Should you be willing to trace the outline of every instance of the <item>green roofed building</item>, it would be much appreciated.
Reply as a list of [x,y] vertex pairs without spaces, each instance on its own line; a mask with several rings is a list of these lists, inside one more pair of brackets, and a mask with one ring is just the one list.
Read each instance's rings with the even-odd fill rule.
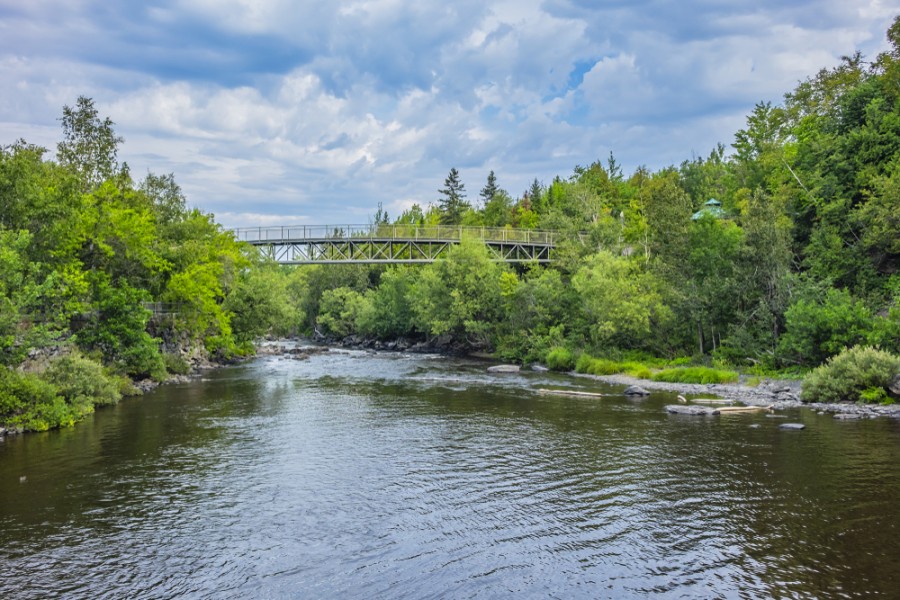
[[696,221],[704,215],[709,215],[715,218],[720,218],[725,216],[725,212],[721,206],[721,202],[711,197],[700,210],[693,214],[692,219]]

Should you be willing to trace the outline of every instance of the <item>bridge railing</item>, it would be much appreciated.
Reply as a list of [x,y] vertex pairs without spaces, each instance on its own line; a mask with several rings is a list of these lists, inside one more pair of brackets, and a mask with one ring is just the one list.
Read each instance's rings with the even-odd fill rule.
[[281,243],[293,241],[336,240],[387,240],[458,241],[462,239],[473,239],[488,242],[516,242],[539,245],[553,245],[558,232],[541,230],[445,225],[406,225],[402,224],[374,225],[310,225],[238,228],[232,230],[238,240],[253,243]]

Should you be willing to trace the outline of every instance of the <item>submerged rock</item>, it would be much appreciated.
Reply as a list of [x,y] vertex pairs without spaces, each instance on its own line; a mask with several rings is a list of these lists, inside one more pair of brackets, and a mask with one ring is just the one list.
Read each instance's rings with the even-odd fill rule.
[[779,425],[779,429],[794,430],[801,430],[805,429],[805,425],[801,423],[783,423]]
[[516,365],[497,365],[489,367],[486,371],[493,373],[515,373],[520,371],[520,366]]
[[858,420],[866,418],[866,416],[860,413],[838,413],[834,415],[834,419],[843,420]]
[[633,385],[626,388],[623,393],[630,396],[646,396],[650,394],[647,390],[637,385]]

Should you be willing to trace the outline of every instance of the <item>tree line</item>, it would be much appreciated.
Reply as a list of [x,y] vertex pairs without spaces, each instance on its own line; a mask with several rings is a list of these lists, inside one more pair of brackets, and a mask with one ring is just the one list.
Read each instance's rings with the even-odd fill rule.
[[[47,150],[21,140],[0,149],[0,426],[41,430],[76,421],[99,405],[136,391],[130,382],[148,378],[163,380],[171,373],[184,373],[193,352],[223,361],[252,352],[252,340],[284,315],[264,292],[266,271],[256,254],[216,223],[212,215],[190,207],[172,175],[149,174],[135,182],[127,165],[116,160],[122,138],[116,135],[110,118],[100,118],[92,100],[81,96],[74,107],[64,106],[62,120],[63,138],[56,148],[56,161],[46,158]],[[155,301],[177,308],[164,318],[155,317],[149,303]]]
[[[611,356],[693,357],[699,361],[782,370],[806,370],[858,343],[900,352],[900,18],[887,31],[891,49],[868,61],[857,53],[801,82],[779,105],[757,104],[730,146],[655,172],[640,167],[627,177],[612,155],[544,185],[537,180],[517,199],[501,188],[493,170],[474,203],[468,202],[459,170],[451,169],[434,203],[405,210],[394,222],[550,229],[569,234],[558,249],[554,266],[514,269],[493,263],[482,249],[465,245],[453,251],[446,262],[419,268],[372,268],[364,275],[349,267],[325,275],[320,267],[309,267],[295,277],[329,281],[303,288],[314,297],[301,307],[306,326],[333,335],[448,337],[464,345],[492,349],[504,357],[525,361],[544,360],[549,349],[559,347]],[[390,222],[379,205],[376,222]]]
[[[198,353],[222,361],[253,353],[253,340],[263,335],[315,334],[424,341],[455,348],[489,350],[508,360],[549,361],[565,369],[581,354],[618,359],[686,361],[769,370],[809,370],[853,345],[869,345],[900,353],[900,17],[888,30],[890,49],[869,61],[857,53],[801,82],[780,104],[758,103],[731,144],[655,172],[642,167],[627,176],[612,155],[542,184],[537,178],[517,199],[503,189],[493,171],[471,204],[459,171],[452,168],[432,204],[412,206],[393,221],[399,224],[453,224],[557,230],[562,234],[553,265],[512,267],[493,261],[483,245],[468,241],[452,249],[445,260],[423,266],[320,265],[287,268],[262,260],[253,248],[238,242],[208,214],[189,206],[173,175],[148,174],[137,182],[117,156],[122,140],[88,97],[63,110],[61,139],[53,161],[44,149],[21,140],[0,149],[0,425],[40,430],[75,421],[94,408],[132,391],[131,381],[183,372]],[[153,314],[150,301],[174,307],[168,315]],[[392,222],[379,205],[374,222]]]

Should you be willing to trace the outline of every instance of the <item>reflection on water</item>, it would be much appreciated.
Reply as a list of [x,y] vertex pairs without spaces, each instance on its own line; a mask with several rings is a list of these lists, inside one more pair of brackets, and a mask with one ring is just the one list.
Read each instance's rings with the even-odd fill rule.
[[164,387],[145,397],[102,410],[76,429],[7,439],[0,447],[0,597],[490,597],[808,597],[895,596],[900,586],[900,428],[895,421],[838,422],[805,410],[789,416],[808,425],[803,432],[778,430],[780,420],[749,414],[702,418],[667,415],[662,408],[673,396],[659,393],[641,401],[619,396],[589,399],[537,395],[536,389],[553,385],[613,393],[619,390],[585,380],[544,373],[487,374],[483,363],[419,356],[332,352],[301,361],[276,356],[212,373],[202,381]]

